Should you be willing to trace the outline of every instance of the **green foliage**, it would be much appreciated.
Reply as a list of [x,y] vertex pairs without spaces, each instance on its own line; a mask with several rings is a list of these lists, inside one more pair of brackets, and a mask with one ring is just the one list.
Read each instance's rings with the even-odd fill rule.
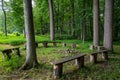
[[[54,0],[53,3],[54,22],[54,26],[55,34],[66,35],[67,35],[66,37],[69,39],[70,38],[75,38],[76,36],[80,36],[82,33],[82,28],[83,24],[85,24],[86,26],[86,31],[85,29],[86,34],[85,35],[85,39],[92,39],[92,24],[93,26],[92,17],[92,4],[93,4],[92,0],[87,1],[81,0],[65,0],[67,1],[61,0]],[[24,29],[24,22],[23,5],[23,1],[21,0],[10,0],[6,2],[5,3],[5,7],[10,10],[6,12],[7,14],[7,29],[9,33],[14,33],[12,32],[17,31],[21,33]],[[49,26],[49,16],[48,1],[46,0],[34,0],[33,11],[34,19],[35,33],[38,34],[44,35],[49,34],[50,29]],[[120,12],[119,5],[120,1],[119,0],[115,0],[114,3],[114,15],[113,22],[114,20],[113,29],[113,36],[114,40],[118,40],[119,38],[119,33],[120,35],[119,29],[120,31],[119,23],[120,25],[119,18],[119,10]],[[100,31],[103,31],[104,15],[103,17],[104,11],[104,0],[100,0],[100,11],[99,11],[101,16],[100,17],[101,24],[100,25]],[[1,19],[0,20],[0,31],[3,31],[2,24],[2,12],[0,12]],[[100,34],[102,38],[103,33],[104,32],[100,33]],[[57,36],[58,39],[61,39],[62,37]],[[85,19],[85,23],[84,23],[83,23],[83,19]],[[69,35],[71,35],[74,37],[70,37]],[[63,38],[64,39],[65,39],[64,35]]]
[[77,39],[77,37],[76,36],[66,35],[56,35],[55,39],[56,38],[58,40],[68,40]]
[[[0,44],[6,44],[15,45],[13,46],[18,45],[25,43],[26,41],[26,40],[23,36],[23,35],[17,32],[12,33],[14,34],[8,34],[8,36],[7,37],[3,35],[0,36]],[[50,41],[49,38],[49,36],[48,35],[45,35],[41,36],[35,36],[36,43],[37,41],[38,43],[44,41]]]
[[12,34],[16,36],[20,36],[20,33],[18,32],[13,32]]
[[[7,60],[9,59],[5,57],[5,59],[3,61],[2,58],[0,58],[0,64],[0,69],[3,69],[3,71],[7,72],[5,73],[9,72],[12,72],[12,70],[17,69],[22,65],[25,59],[22,57],[18,57],[17,55],[13,55],[12,54],[11,59]],[[3,56],[0,56],[1,57]],[[0,71],[0,73],[1,73],[1,72]]]
[[3,36],[3,32],[0,32],[0,36]]
[[1,44],[5,44],[16,45],[23,44],[25,41],[24,37],[22,35],[18,36],[11,34],[10,33],[7,37],[5,36],[0,36],[0,42]]

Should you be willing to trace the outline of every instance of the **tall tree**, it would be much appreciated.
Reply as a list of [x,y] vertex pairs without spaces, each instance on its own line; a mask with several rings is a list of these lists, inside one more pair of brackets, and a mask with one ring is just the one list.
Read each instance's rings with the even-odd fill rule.
[[70,0],[71,4],[71,14],[72,12],[71,17],[71,35],[74,36],[74,30],[75,28],[74,29],[75,25],[74,15],[75,11],[74,13],[74,8],[75,6],[74,5],[75,1],[74,0]]
[[[85,40],[85,38],[86,32],[85,34],[86,30],[86,16],[85,18],[86,14],[86,10],[84,10],[82,16],[83,14],[82,21],[82,29],[81,34],[81,38],[84,44]],[[86,0],[83,0],[83,8],[86,8]]]
[[105,0],[105,18],[104,22],[105,20],[104,25],[104,47],[107,49],[112,51],[113,50],[113,46],[112,41],[113,40],[112,36],[112,32],[113,18],[113,7],[114,1],[112,0]]
[[39,64],[38,63],[36,55],[35,41],[34,28],[33,21],[32,6],[32,1],[30,0],[24,0],[24,12],[25,26],[26,35],[27,45],[27,53],[26,60],[22,67],[22,69],[28,69],[34,67],[35,67]]
[[11,16],[12,24],[13,31],[15,31],[22,32],[24,29],[23,25],[24,27],[24,20],[23,13],[24,15],[23,10],[23,0],[10,0],[10,4],[11,10],[12,11],[11,14],[12,18]]
[[49,9],[50,21],[50,39],[53,40],[55,39],[54,34],[54,22],[53,9],[53,0],[48,0],[49,5]]
[[94,30],[93,35],[93,44],[94,46],[98,46],[100,44],[99,37],[99,0],[93,0],[93,32]]
[[4,0],[2,0],[2,9],[4,17],[4,32],[5,36],[7,36],[7,32],[6,21],[6,12],[4,8]]

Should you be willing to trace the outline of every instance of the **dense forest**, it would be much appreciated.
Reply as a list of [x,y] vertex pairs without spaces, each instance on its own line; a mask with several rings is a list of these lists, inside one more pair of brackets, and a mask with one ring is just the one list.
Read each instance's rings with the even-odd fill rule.
[[120,57],[120,17],[119,15],[120,11],[120,0],[0,0],[0,79],[15,80],[52,80],[56,79],[61,80],[119,80],[120,78],[120,63],[119,65]]
[[[52,1],[53,13],[54,27],[55,35],[56,39],[73,39],[71,38],[78,39],[82,39],[82,41],[84,37],[85,40],[92,39],[93,33],[93,0],[88,0],[90,1],[84,0],[62,0],[56,1],[58,0],[54,0]],[[13,32],[23,33],[24,29],[24,18],[23,5],[23,1],[21,0],[20,1],[16,0],[4,0],[3,5],[4,3],[4,9],[6,17],[6,29],[8,33],[15,33]],[[47,0],[33,0],[32,2],[33,6],[32,4],[34,19],[35,34],[40,35],[47,35],[50,33],[49,10],[49,4]],[[114,8],[113,27],[113,39],[115,40],[119,39],[120,35],[119,34],[120,29],[119,25],[120,25],[119,19],[120,19],[119,15],[120,11],[120,7],[119,5],[120,1],[119,0],[115,0],[114,3]],[[100,0],[99,3],[99,17],[100,35],[100,39],[102,39],[104,22],[104,18],[105,2],[104,0]],[[4,12],[2,12],[2,5],[1,3],[0,17],[1,15],[0,22],[0,32],[3,33],[5,32],[4,23]]]

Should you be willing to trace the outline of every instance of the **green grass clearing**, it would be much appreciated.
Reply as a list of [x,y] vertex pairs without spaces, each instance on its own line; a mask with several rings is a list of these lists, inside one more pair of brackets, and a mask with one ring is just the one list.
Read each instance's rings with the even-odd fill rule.
[[[15,55],[13,56],[11,60],[7,61],[3,61],[2,59],[2,55],[0,55],[0,79],[4,79],[9,80],[9,79],[16,80],[16,79],[21,80],[26,80],[24,79],[31,80],[53,80],[52,73],[53,75],[53,67],[50,63],[51,61],[58,60],[65,57],[73,55],[77,53],[63,53],[60,51],[65,51],[69,49],[78,51],[78,53],[84,53],[89,54],[90,50],[89,49],[89,45],[92,43],[86,41],[84,45],[82,42],[83,41],[75,40],[63,40],[60,42],[65,42],[67,43],[67,47],[63,47],[61,43],[59,43],[58,42],[57,47],[53,47],[53,45],[52,44],[48,44],[48,48],[43,48],[41,43],[39,43],[39,47],[37,49],[37,58],[39,62],[40,66],[39,65],[38,69],[33,69],[29,70],[21,71],[18,70],[20,66],[24,63],[26,54],[25,50],[23,49],[24,45],[17,45],[21,47],[20,49],[22,56],[22,58],[20,58]],[[109,54],[109,59],[108,61],[104,61],[99,58],[99,63],[94,65],[92,64],[88,61],[85,62],[85,67],[81,69],[78,70],[74,65],[74,61],[69,62],[64,64],[63,70],[64,74],[62,78],[58,80],[118,80],[120,79],[119,74],[120,76],[120,45],[114,45],[114,53]],[[6,48],[15,47],[17,46],[14,46],[2,44],[0,46],[0,50],[2,50]],[[71,46],[72,43],[76,43],[77,44],[77,48],[76,49],[72,49]],[[100,58],[100,55],[99,56]]]

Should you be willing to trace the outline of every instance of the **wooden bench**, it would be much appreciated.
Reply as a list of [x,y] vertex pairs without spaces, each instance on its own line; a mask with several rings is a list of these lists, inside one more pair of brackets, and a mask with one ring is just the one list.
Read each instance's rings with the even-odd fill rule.
[[21,55],[20,54],[19,47],[15,48],[7,49],[2,50],[3,60],[6,54],[9,59],[11,58],[11,55],[10,54],[14,51],[16,50],[17,52],[16,53],[20,58]]
[[90,47],[90,50],[94,51],[93,50],[99,51],[104,50],[106,50],[104,46],[98,46],[90,45],[89,49]]
[[86,55],[82,54],[77,54],[77,55],[64,58],[60,60],[55,62],[51,62],[52,65],[54,65],[53,68],[53,74],[54,78],[58,78],[62,77],[63,69],[63,63],[65,63],[69,61],[76,60],[76,64],[78,67],[79,68],[84,66],[84,56]]
[[98,53],[102,53],[102,58],[103,60],[107,60],[108,58],[108,54],[109,50],[100,50],[102,51],[98,51],[96,52],[90,53],[90,62],[95,63],[97,63],[97,55]]
[[53,42],[47,42],[43,41],[44,42],[41,42],[43,46],[43,47],[47,48],[48,47],[48,43],[52,43],[55,48],[57,45],[57,43],[60,43],[58,42],[51,41]]

